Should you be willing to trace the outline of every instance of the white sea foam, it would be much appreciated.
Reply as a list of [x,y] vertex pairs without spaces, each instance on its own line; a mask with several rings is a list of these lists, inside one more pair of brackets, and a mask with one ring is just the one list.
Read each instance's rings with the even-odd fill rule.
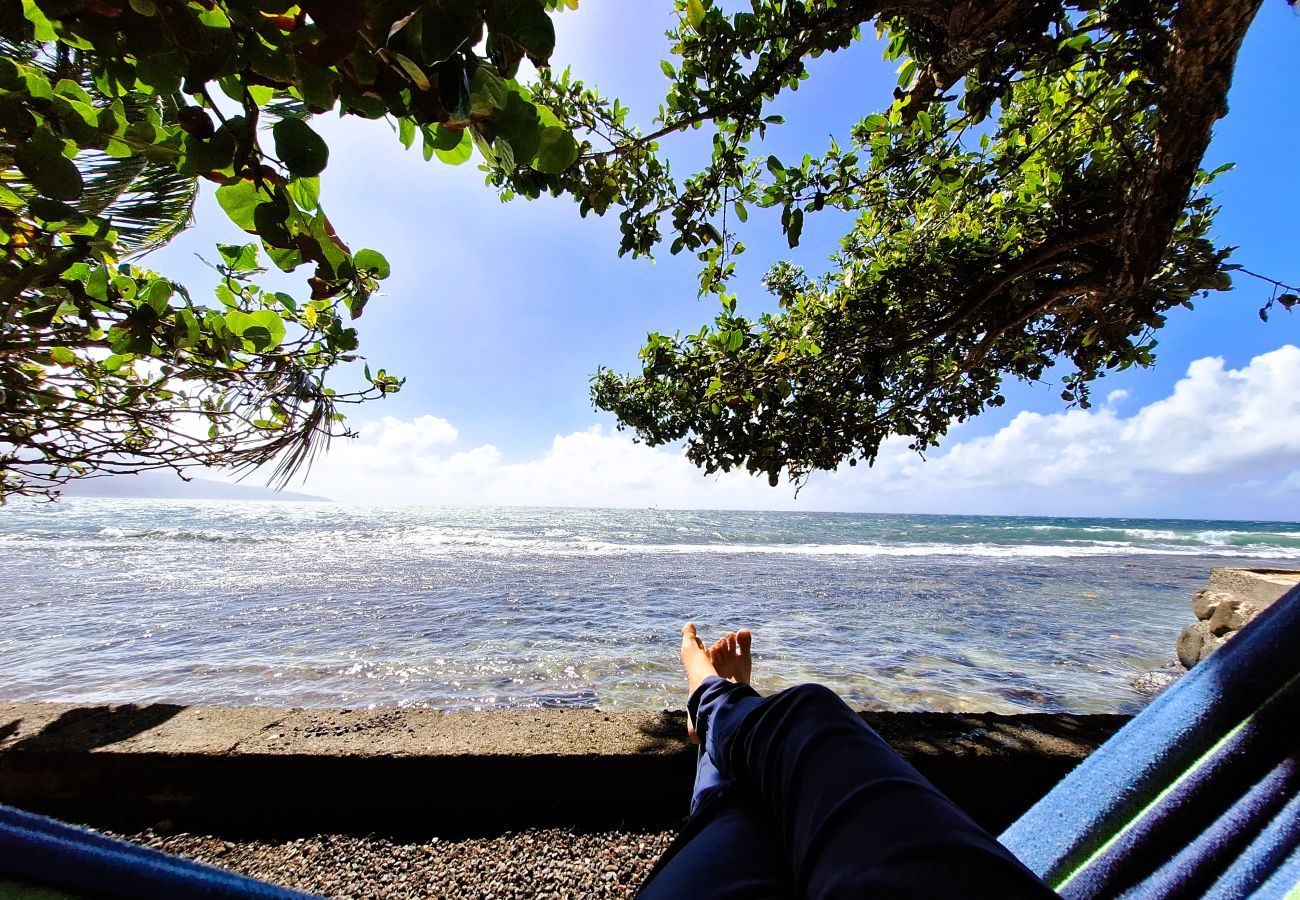
[[[299,550],[315,547],[325,551],[343,548],[383,548],[383,553],[405,556],[440,556],[462,553],[490,556],[743,555],[790,555],[816,557],[893,557],[1062,558],[1131,555],[1192,555],[1300,559],[1300,533],[1227,531],[1209,531],[1182,534],[1158,529],[1126,529],[1095,527],[1062,531],[1125,534],[1131,539],[1060,537],[1053,543],[983,542],[730,542],[717,535],[709,542],[657,542],[601,540],[552,529],[530,534],[505,533],[488,529],[421,526],[373,530],[339,529],[300,531],[291,534],[185,528],[124,529],[108,526],[94,534],[14,533],[3,536],[6,544],[36,543],[74,548],[134,545],[151,542],[260,544],[290,539]],[[1279,538],[1288,543],[1271,543]]]

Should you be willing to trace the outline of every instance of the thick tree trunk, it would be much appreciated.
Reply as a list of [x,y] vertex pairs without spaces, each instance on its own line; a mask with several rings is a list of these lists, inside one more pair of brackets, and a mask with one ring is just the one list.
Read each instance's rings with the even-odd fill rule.
[[1140,289],[1156,272],[1186,201],[1217,120],[1227,113],[1226,99],[1238,52],[1248,28],[1263,0],[1184,0],[1175,11],[1169,49],[1158,86],[1156,141],[1150,167],[1132,187],[1121,228],[1118,291],[1120,297]]

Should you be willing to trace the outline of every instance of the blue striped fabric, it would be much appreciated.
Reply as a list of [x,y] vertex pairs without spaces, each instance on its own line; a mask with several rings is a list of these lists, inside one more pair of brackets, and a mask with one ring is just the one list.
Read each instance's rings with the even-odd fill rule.
[[1297,900],[1300,896],[1300,849],[1296,849],[1267,881],[1250,895],[1251,900]]
[[[1192,890],[1223,899],[1245,896],[1249,885],[1261,882],[1260,874],[1271,872],[1281,860],[1272,856],[1262,846],[1251,846],[1263,836],[1256,836],[1254,822],[1270,822],[1265,830],[1293,815],[1297,807],[1296,792],[1300,782],[1300,760],[1293,754],[1256,784],[1217,819],[1191,840],[1152,875],[1138,891],[1129,891],[1130,896],[1174,896],[1180,891]],[[1239,867],[1239,874],[1228,879],[1228,873]]]
[[0,886],[9,892],[14,882],[52,888],[77,896],[103,898],[171,898],[183,900],[306,900],[313,896],[272,885],[82,829],[52,819],[0,805]]
[[[1225,900],[1249,895],[1254,885],[1263,885],[1251,895],[1258,898],[1284,897],[1290,892],[1300,894],[1300,845],[1300,796],[1293,795],[1283,809],[1206,893],[1206,898]],[[1286,859],[1289,852],[1292,856],[1288,875]]]
[[1286,896],[1288,891],[1300,892],[1300,865],[1295,856],[1300,838],[1300,658],[1300,591],[1297,587],[1151,704],[1001,836],[1002,842],[1068,900],[1108,897],[1140,898]]

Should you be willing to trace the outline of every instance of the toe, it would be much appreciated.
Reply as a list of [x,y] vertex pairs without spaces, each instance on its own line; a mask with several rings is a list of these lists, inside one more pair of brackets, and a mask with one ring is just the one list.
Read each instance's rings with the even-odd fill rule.
[[749,654],[752,643],[752,634],[749,629],[741,629],[737,634],[739,646],[739,650],[742,655]]
[[682,639],[683,647],[698,647],[703,649],[703,645],[698,636],[696,625],[692,622],[688,622],[682,629]]

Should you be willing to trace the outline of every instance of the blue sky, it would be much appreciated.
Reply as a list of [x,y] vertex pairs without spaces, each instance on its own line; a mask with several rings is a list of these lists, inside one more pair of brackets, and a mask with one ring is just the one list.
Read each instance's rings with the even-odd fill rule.
[[[1065,410],[1053,384],[1013,387],[1007,406],[960,427],[926,464],[891,444],[876,468],[814,476],[797,499],[789,484],[773,489],[744,475],[709,479],[686,466],[678,449],[634,447],[588,399],[587,380],[599,365],[631,371],[647,331],[693,330],[714,315],[714,304],[695,298],[695,259],[664,254],[655,262],[617,258],[617,220],[581,219],[568,199],[500,204],[474,164],[452,168],[403,150],[387,123],[318,118],[332,148],[323,181],[325,206],[347,242],[384,251],[394,272],[359,324],[365,356],[409,380],[400,394],[353,411],[362,439],[337,443],[300,488],[348,501],[834,509],[870,511],[1272,518],[1291,519],[1300,490],[1300,407],[1292,397],[1300,371],[1296,318],[1281,313],[1265,326],[1255,314],[1268,290],[1253,279],[1173,316],[1161,335],[1157,367],[1108,378],[1095,389],[1099,408],[1089,413]],[[1300,280],[1292,227],[1300,196],[1294,153],[1300,134],[1293,89],[1300,80],[1300,18],[1281,0],[1269,0],[1249,34],[1236,74],[1229,117],[1220,122],[1206,163],[1237,162],[1218,182],[1220,239],[1240,247],[1233,261],[1292,283]],[[669,1],[583,0],[580,11],[560,14],[555,62],[627,103],[647,125],[668,84],[659,69],[673,12]],[[887,106],[896,75],[870,41],[814,62],[811,80],[780,104],[788,124],[771,132],[765,150],[787,159],[818,151],[859,117]],[[824,267],[841,231],[830,216],[810,218],[799,251],[788,251],[774,214],[754,214],[739,235],[748,247],[737,284],[742,312],[755,313],[773,305],[757,284],[765,268],[777,259],[792,258],[816,271]],[[196,227],[147,263],[194,287],[213,280],[194,254],[212,255],[214,242],[241,240],[208,194],[199,202]],[[667,149],[680,173],[700,158],[709,136],[698,132],[667,139]]]

